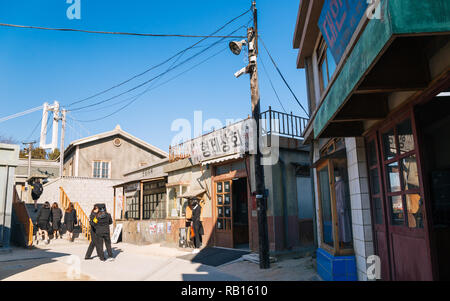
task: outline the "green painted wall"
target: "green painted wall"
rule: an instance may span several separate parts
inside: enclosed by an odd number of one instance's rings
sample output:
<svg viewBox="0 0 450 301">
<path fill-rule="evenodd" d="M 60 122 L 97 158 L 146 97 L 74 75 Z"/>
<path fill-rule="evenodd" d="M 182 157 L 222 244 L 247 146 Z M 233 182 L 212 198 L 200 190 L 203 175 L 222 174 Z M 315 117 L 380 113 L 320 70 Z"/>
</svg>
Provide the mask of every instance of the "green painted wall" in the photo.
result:
<svg viewBox="0 0 450 301">
<path fill-rule="evenodd" d="M 446 32 L 450 32 L 450 0 L 382 0 L 382 8 L 384 19 L 380 20 L 374 19 L 369 22 L 356 44 L 347 61 L 318 111 L 314 121 L 314 128 L 315 138 L 317 138 L 326 126 L 334 114 L 338 111 L 364 74 L 374 61 L 389 40 L 395 35 L 419 33 Z"/>
</svg>

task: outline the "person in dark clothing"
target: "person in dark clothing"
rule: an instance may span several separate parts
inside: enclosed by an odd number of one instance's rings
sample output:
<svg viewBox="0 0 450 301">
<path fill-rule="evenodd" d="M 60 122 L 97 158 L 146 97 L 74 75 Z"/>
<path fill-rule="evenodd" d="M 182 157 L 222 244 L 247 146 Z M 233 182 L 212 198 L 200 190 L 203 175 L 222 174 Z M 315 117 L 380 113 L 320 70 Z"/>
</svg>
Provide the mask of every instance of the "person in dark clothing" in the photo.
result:
<svg viewBox="0 0 450 301">
<path fill-rule="evenodd" d="M 68 233 L 68 237 L 69 241 L 73 242 L 73 234 L 74 228 L 77 223 L 77 214 L 72 203 L 70 203 L 68 208 L 66 210 L 64 216 L 64 223 Z"/>
<path fill-rule="evenodd" d="M 85 256 L 85 260 L 89 260 L 92 259 L 91 256 L 94 249 L 96 247 L 95 242 L 95 226 L 94 219 L 98 213 L 99 211 L 99 209 L 97 205 L 94 205 L 94 207 L 92 211 L 91 212 L 89 219 L 90 226 L 90 230 L 91 240 Z"/>
<path fill-rule="evenodd" d="M 54 202 L 51 209 L 51 218 L 52 228 L 54 235 L 55 238 L 62 238 L 60 234 L 61 225 L 62 215 L 62 210 L 59 208 L 57 203 L 55 202 Z"/>
<path fill-rule="evenodd" d="M 38 235 L 41 239 L 42 240 L 44 235 L 45 243 L 48 244 L 49 242 L 49 237 L 48 232 L 50 229 L 51 211 L 49 202 L 45 202 L 43 206 L 39 211 L 37 215 L 36 221 L 38 230 Z"/>
<path fill-rule="evenodd" d="M 190 220 L 192 222 L 192 226 L 194 231 L 194 246 L 195 248 L 193 252 L 194 254 L 199 253 L 199 250 L 202 244 L 202 236 L 204 232 L 202 224 L 200 220 L 201 216 L 201 208 L 199 200 L 197 198 L 193 198 L 195 199 L 190 200 L 190 206 L 192 210 L 192 216 Z"/>
<path fill-rule="evenodd" d="M 38 179 L 32 184 L 31 189 L 31 195 L 34 202 L 35 212 L 37 212 L 37 202 L 43 192 L 43 187 L 41 183 L 40 184 L 40 179 Z"/>
<path fill-rule="evenodd" d="M 113 257 L 111 245 L 110 230 L 110 226 L 113 222 L 110 214 L 106 210 L 105 204 L 98 204 L 99 211 L 93 219 L 95 232 L 95 244 L 97 253 L 101 261 L 106 261 L 104 254 L 103 245 L 104 242 L 106 247 L 108 255 L 110 260 L 113 260 Z"/>
</svg>

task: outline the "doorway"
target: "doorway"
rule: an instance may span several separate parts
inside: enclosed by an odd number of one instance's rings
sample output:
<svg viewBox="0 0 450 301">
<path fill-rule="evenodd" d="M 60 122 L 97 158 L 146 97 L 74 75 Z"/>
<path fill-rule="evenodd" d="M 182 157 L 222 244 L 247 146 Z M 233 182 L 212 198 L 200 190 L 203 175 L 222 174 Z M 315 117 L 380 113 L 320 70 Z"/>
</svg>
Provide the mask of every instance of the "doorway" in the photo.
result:
<svg viewBox="0 0 450 301">
<path fill-rule="evenodd" d="M 450 252 L 450 142 L 450 96 L 444 97 L 436 97 L 426 104 L 416 108 L 416 115 L 423 151 L 424 180 L 426 189 L 425 193 L 429 196 L 431 211 L 431 237 L 435 260 L 438 280 L 450 280 L 450 260 L 448 256 Z"/>
<path fill-rule="evenodd" d="M 232 204 L 233 212 L 233 240 L 234 248 L 241 249 L 249 250 L 249 231 L 248 208 L 248 201 L 247 182 L 247 178 L 240 178 L 232 181 L 233 189 L 232 198 L 233 206 Z"/>
</svg>

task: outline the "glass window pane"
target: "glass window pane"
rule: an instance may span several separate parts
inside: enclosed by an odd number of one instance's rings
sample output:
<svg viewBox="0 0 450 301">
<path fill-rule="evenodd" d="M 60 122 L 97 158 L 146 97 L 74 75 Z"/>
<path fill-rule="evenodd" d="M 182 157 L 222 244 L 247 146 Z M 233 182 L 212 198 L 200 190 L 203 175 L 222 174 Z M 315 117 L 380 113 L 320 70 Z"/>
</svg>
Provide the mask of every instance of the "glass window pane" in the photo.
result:
<svg viewBox="0 0 450 301">
<path fill-rule="evenodd" d="M 324 60 L 321 67 L 322 71 L 321 71 L 322 73 L 323 85 L 324 91 L 327 87 L 328 85 L 328 81 L 327 66 L 325 58 Z"/>
<path fill-rule="evenodd" d="M 324 243 L 334 247 L 333 232 L 332 221 L 331 196 L 330 191 L 328 167 L 327 167 L 319 171 L 318 175 L 319 179 L 320 192 L 321 204 L 322 226 L 322 235 Z"/>
<path fill-rule="evenodd" d="M 401 191 L 400 177 L 399 166 L 398 162 L 394 162 L 388 165 L 387 164 L 386 170 L 388 183 L 388 191 L 391 192 L 396 192 Z"/>
<path fill-rule="evenodd" d="M 218 219 L 217 222 L 217 227 L 219 230 L 223 230 L 223 219 Z"/>
<path fill-rule="evenodd" d="M 231 195 L 230 194 L 226 194 L 224 195 L 225 199 L 224 197 L 225 203 L 226 204 L 230 204 L 231 202 Z"/>
<path fill-rule="evenodd" d="M 232 208 L 228 207 L 223 208 L 225 209 L 225 217 L 230 218 L 231 216 L 231 209 Z"/>
<path fill-rule="evenodd" d="M 375 219 L 375 223 L 380 225 L 383 224 L 383 216 L 381 199 L 379 198 L 373 198 L 374 215 Z"/>
<path fill-rule="evenodd" d="M 420 195 L 418 194 L 407 194 L 406 196 L 406 200 L 408 219 L 408 224 L 409 228 L 423 228 L 422 204 L 422 199 Z"/>
<path fill-rule="evenodd" d="M 223 207 L 218 207 L 218 216 L 220 217 L 224 217 Z"/>
<path fill-rule="evenodd" d="M 336 63 L 332 54 L 330 48 L 327 48 L 327 59 L 328 65 L 329 77 L 330 81 L 336 69 Z"/>
<path fill-rule="evenodd" d="M 223 220 L 223 230 L 227 230 L 228 229 L 228 225 L 229 223 L 227 219 L 223 219 L 222 222 Z"/>
<path fill-rule="evenodd" d="M 372 141 L 368 143 L 368 162 L 370 167 L 377 165 L 378 162 L 377 157 L 375 141 Z"/>
<path fill-rule="evenodd" d="M 397 153 L 395 139 L 394 131 L 390 130 L 382 136 L 383 145 L 383 149 L 384 159 L 387 160 L 393 159 L 396 155 Z"/>
<path fill-rule="evenodd" d="M 218 205 L 222 205 L 223 203 L 223 195 L 218 195 L 217 198 Z"/>
<path fill-rule="evenodd" d="M 230 192 L 231 191 L 231 187 L 230 182 L 225 182 L 224 185 L 225 192 Z"/>
<path fill-rule="evenodd" d="M 392 196 L 394 197 L 389 197 L 389 198 L 391 205 L 391 216 L 392 224 L 395 225 L 403 225 L 404 223 L 404 218 L 403 201 L 402 196 Z"/>
<path fill-rule="evenodd" d="M 218 182 L 217 185 L 217 193 L 222 193 L 223 191 L 223 184 L 222 182 Z"/>
<path fill-rule="evenodd" d="M 380 181 L 378 169 L 374 169 L 370 170 L 370 175 L 371 189 L 371 193 L 374 195 L 376 195 L 380 193 Z"/>
<path fill-rule="evenodd" d="M 407 157 L 403 159 L 402 160 L 402 167 L 403 177 L 405 188 L 405 190 L 418 189 L 420 188 L 419 181 L 418 169 L 417 162 L 415 154 L 414 156 Z"/>
<path fill-rule="evenodd" d="M 397 126 L 397 130 L 399 145 L 400 154 L 404 154 L 406 153 L 414 150 L 414 139 L 411 122 L 409 118 L 402 123 Z"/>
</svg>

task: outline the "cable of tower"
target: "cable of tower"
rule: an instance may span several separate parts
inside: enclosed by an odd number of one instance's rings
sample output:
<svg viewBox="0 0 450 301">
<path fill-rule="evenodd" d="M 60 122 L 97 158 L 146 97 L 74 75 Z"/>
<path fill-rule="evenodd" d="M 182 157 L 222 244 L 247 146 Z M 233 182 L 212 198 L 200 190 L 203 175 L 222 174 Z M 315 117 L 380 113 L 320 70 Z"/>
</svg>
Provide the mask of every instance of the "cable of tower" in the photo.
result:
<svg viewBox="0 0 450 301">
<path fill-rule="evenodd" d="M 277 98 L 280 105 L 283 110 L 286 114 L 288 114 L 283 105 L 279 96 L 279 95 L 276 90 L 270 76 L 269 75 L 264 63 L 262 59 L 260 60 L 263 67 L 263 69 L 269 81 L 274 93 L 275 93 L 276 97 Z"/>
<path fill-rule="evenodd" d="M 170 61 L 179 55 L 193 48 L 208 38 L 209 37 L 205 37 L 192 45 L 181 51 L 172 56 L 161 63 L 157 64 L 142 72 L 126 80 L 107 89 L 93 95 L 77 101 L 73 102 L 67 106 L 68 108 L 74 105 L 85 101 L 106 93 L 111 90 L 121 86 L 129 82 L 134 79 L 143 75 L 163 65 Z M 216 34 L 227 26 L 248 13 L 252 10 L 250 9 L 229 21 L 212 33 L 212 35 Z"/>
</svg>

